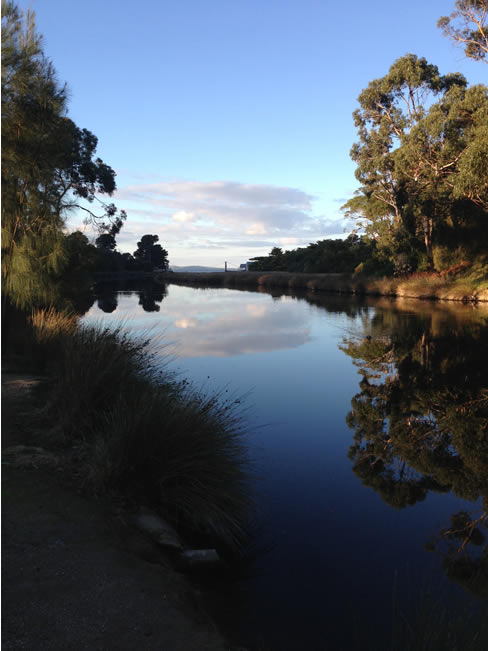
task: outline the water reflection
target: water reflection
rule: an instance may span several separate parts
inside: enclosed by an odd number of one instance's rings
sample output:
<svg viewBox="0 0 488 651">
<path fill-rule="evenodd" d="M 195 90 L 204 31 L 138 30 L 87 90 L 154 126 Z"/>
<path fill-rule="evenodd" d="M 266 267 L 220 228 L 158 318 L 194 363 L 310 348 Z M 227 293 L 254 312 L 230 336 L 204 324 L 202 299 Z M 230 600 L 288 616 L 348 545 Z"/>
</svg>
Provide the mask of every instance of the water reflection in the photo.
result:
<svg viewBox="0 0 488 651">
<path fill-rule="evenodd" d="M 248 435 L 249 450 L 259 465 L 259 548 L 271 542 L 269 552 L 254 559 L 253 575 L 235 589 L 241 597 L 233 617 L 226 611 L 224 617 L 242 631 L 243 639 L 262 640 L 262 648 L 287 650 L 306 649 L 389 649 L 393 585 L 412 623 L 408 594 L 414 606 L 424 609 L 425 585 L 432 581 L 434 597 L 441 605 L 439 617 L 446 617 L 445 604 L 470 608 L 476 599 L 456 585 L 455 580 L 476 595 L 486 594 L 486 523 L 488 462 L 487 419 L 487 317 L 478 309 L 452 303 L 446 305 L 300 292 L 199 289 L 170 285 L 162 301 L 154 299 L 160 311 L 143 311 L 143 288 L 123 286 L 116 296 L 117 310 L 106 315 L 94 304 L 86 320 L 122 323 L 134 334 L 164 333 L 165 341 L 179 341 L 178 358 L 188 379 L 218 389 L 228 384 L 243 394 L 252 389 L 252 415 L 256 423 L 268 425 Z M 225 599 L 223 610 L 231 609 L 231 599 Z"/>
<path fill-rule="evenodd" d="M 105 313 L 110 314 L 116 311 L 118 307 L 118 295 L 122 293 L 129 296 L 133 294 L 137 295 L 139 299 L 138 303 L 145 312 L 159 312 L 163 300 L 167 295 L 167 286 L 161 283 L 156 283 L 151 280 L 118 279 L 120 280 L 100 282 L 94 285 L 91 303 L 84 304 L 83 314 L 87 313 L 93 306 L 96 301 L 98 309 Z"/>
<path fill-rule="evenodd" d="M 390 505 L 401 509 L 425 499 L 429 492 L 452 492 L 458 497 L 473 502 L 473 511 L 453 513 L 450 524 L 429 542 L 428 548 L 439 552 L 446 574 L 478 594 L 488 596 L 488 546 L 486 538 L 488 519 L 488 350 L 486 344 L 486 329 L 479 323 L 466 324 L 453 318 L 435 319 L 433 314 L 403 314 L 391 310 L 377 309 L 373 317 L 364 319 L 362 336 L 345 338 L 341 349 L 354 360 L 362 376 L 360 391 L 353 397 L 346 424 L 355 432 L 349 452 L 354 472 L 366 486 L 370 486 Z"/>
<path fill-rule="evenodd" d="M 167 290 L 165 285 L 156 283 L 148 283 L 142 287 L 139 293 L 139 306 L 140 304 L 145 312 L 160 312 L 161 303 L 167 295 Z"/>
<path fill-rule="evenodd" d="M 271 303 L 262 293 L 238 292 L 231 290 L 204 290 L 196 293 L 203 301 L 194 299 L 185 287 L 172 286 L 163 311 L 155 322 L 146 321 L 146 327 L 165 328 L 168 338 L 175 342 L 178 358 L 189 358 L 206 356 L 223 357 L 268 352 L 299 347 L 307 343 L 311 337 L 307 315 L 295 308 L 293 296 L 275 295 Z M 115 318 L 129 325 L 131 321 L 139 319 L 132 301 L 127 305 L 118 304 L 118 300 L 129 297 L 134 291 L 138 297 L 138 304 L 147 312 L 159 312 L 161 301 L 168 296 L 168 289 L 164 286 L 151 283 L 141 286 L 140 282 L 136 285 L 137 290 L 132 290 L 128 282 L 122 284 L 106 283 L 98 285 L 95 289 L 97 308 L 106 313 L 116 312 Z M 87 314 L 88 318 L 97 318 L 97 312 L 93 309 Z"/>
<path fill-rule="evenodd" d="M 303 315 L 295 310 L 293 306 L 286 298 L 281 297 L 279 300 L 271 302 L 256 301 L 251 298 L 239 302 L 239 306 L 232 300 L 217 304 L 213 302 L 206 307 L 211 307 L 212 313 L 202 313 L 201 305 L 186 305 L 177 315 L 173 311 L 175 332 L 178 342 L 178 354 L 184 357 L 214 356 L 218 357 L 258 353 L 298 347 L 306 343 L 311 337 L 309 325 Z"/>
<path fill-rule="evenodd" d="M 99 309 L 106 313 L 111 313 L 115 311 L 118 305 L 118 302 L 116 292 L 110 285 L 103 285 L 97 293 L 97 305 Z"/>
</svg>

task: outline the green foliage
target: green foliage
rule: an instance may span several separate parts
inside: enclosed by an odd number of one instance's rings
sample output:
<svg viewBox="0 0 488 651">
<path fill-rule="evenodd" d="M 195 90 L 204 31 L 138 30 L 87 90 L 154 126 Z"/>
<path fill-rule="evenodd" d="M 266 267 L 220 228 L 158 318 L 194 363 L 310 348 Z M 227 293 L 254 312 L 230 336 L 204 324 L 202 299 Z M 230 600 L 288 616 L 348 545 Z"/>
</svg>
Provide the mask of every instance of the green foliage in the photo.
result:
<svg viewBox="0 0 488 651">
<path fill-rule="evenodd" d="M 2 271 L 3 277 L 2 292 L 13 299 L 16 305 L 23 308 L 28 308 L 35 305 L 57 303 L 61 298 L 59 280 L 66 264 L 67 256 L 64 244 L 64 236 L 56 226 L 48 225 L 38 232 L 25 232 L 2 258 Z M 7 234 L 5 241 L 6 247 L 10 239 Z"/>
<path fill-rule="evenodd" d="M 469 248 L 471 256 L 488 246 L 485 224 L 488 208 L 488 87 L 479 85 L 468 88 L 466 80 L 459 74 L 440 75 L 437 67 L 410 53 L 395 62 L 384 77 L 372 81 L 359 97 L 360 108 L 353 113 L 360 140 L 351 149 L 351 156 L 357 165 L 356 176 L 362 185 L 355 196 L 342 207 L 348 217 L 358 217 L 367 235 L 377 242 L 375 257 L 388 259 L 397 267 L 406 266 L 397 259 L 408 260 L 407 266 L 414 270 L 424 267 L 431 270 L 434 266 L 433 249 L 434 244 L 451 246 L 452 240 Z"/>
<path fill-rule="evenodd" d="M 466 56 L 475 60 L 488 63 L 488 0 L 456 0 L 455 4 L 456 10 L 449 16 L 444 16 L 439 19 L 438 26 L 444 34 L 458 44 L 464 47 L 464 51 Z"/>
<path fill-rule="evenodd" d="M 469 252 L 464 247 L 460 246 L 454 248 L 438 245 L 440 246 L 434 246 L 433 253 L 434 265 L 436 269 L 440 271 L 448 269 L 467 260 L 469 256 Z"/>
<path fill-rule="evenodd" d="M 252 271 L 286 271 L 294 273 L 352 273 L 356 267 L 370 257 L 375 245 L 365 238 L 361 238 L 351 233 L 346 239 L 334 239 L 324 240 L 309 244 L 308 247 L 284 252 L 278 247 L 273 248 L 268 257 L 253 258 Z"/>
<path fill-rule="evenodd" d="M 111 195 L 115 188 L 115 172 L 95 155 L 97 138 L 87 130 L 78 128 L 66 115 L 67 101 L 66 87 L 57 81 L 53 66 L 43 53 L 41 36 L 37 34 L 32 13 L 27 11 L 26 17 L 11 1 L 2 0 L 2 274 L 3 280 L 2 291 L 17 306 L 26 307 L 58 301 L 59 279 L 69 259 L 62 233 L 66 211 L 78 207 L 88 215 L 87 219 L 103 230 L 120 229 L 126 213 L 118 213 L 114 204 L 104 205 L 104 213 L 98 216 L 89 206 L 102 194 Z"/>
</svg>

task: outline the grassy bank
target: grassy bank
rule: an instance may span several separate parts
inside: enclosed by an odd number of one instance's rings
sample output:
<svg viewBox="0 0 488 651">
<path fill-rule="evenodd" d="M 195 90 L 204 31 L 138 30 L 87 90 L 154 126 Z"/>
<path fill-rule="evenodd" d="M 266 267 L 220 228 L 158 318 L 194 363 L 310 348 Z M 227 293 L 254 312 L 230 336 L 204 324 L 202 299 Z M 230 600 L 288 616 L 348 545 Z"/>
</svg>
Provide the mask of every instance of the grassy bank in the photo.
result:
<svg viewBox="0 0 488 651">
<path fill-rule="evenodd" d="M 80 325 L 75 318 L 51 310 L 34 313 L 31 323 L 32 340 L 28 349 L 37 366 L 42 366 L 50 378 L 42 387 L 42 399 L 35 417 L 48 444 L 59 446 L 76 457 L 77 470 L 88 489 L 97 492 L 114 492 L 137 504 L 143 504 L 157 510 L 191 541 L 237 553 L 247 540 L 249 504 L 247 453 L 243 443 L 244 423 L 237 401 L 218 395 L 205 395 L 191 388 L 187 381 L 179 380 L 160 364 L 160 355 L 149 342 L 130 338 L 122 329 L 93 328 Z"/>
<path fill-rule="evenodd" d="M 405 277 L 371 278 L 358 275 L 340 274 L 314 274 L 279 272 L 176 273 L 168 273 L 157 276 L 161 281 L 179 284 L 192 284 L 204 286 L 247 288 L 281 288 L 328 292 L 343 294 L 380 296 L 469 302 L 488 301 L 488 268 L 482 265 L 469 271 L 453 269 L 451 273 L 420 273 Z"/>
</svg>

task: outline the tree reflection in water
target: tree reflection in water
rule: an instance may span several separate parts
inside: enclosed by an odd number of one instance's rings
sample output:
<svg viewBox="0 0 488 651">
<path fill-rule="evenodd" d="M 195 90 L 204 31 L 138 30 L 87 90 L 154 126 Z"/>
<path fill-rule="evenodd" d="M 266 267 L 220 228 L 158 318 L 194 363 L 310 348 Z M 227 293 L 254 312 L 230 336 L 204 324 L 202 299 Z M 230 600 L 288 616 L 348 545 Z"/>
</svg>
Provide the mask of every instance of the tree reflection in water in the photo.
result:
<svg viewBox="0 0 488 651">
<path fill-rule="evenodd" d="M 386 503 L 401 509 L 424 499 L 429 491 L 444 492 L 453 491 L 456 496 L 474 502 L 472 513 L 462 512 L 452 514 L 451 523 L 425 546 L 439 553 L 445 573 L 478 595 L 488 596 L 488 366 L 487 327 L 481 324 L 459 324 L 455 320 L 439 322 L 431 316 L 398 313 L 379 309 L 373 319 L 364 320 L 366 338 L 346 338 L 340 348 L 354 359 L 362 376 L 359 393 L 354 396 L 347 419 L 348 426 L 354 430 L 354 439 L 349 451 L 355 473 L 363 483 L 378 492 Z"/>
<path fill-rule="evenodd" d="M 147 283 L 140 288 L 139 292 L 139 306 L 140 304 L 145 312 L 160 312 L 160 304 L 167 295 L 166 285 L 158 283 Z"/>
<path fill-rule="evenodd" d="M 112 313 L 118 308 L 118 295 L 123 292 L 125 294 L 130 294 L 134 293 L 138 295 L 139 299 L 138 303 L 145 312 L 159 312 L 160 308 L 160 304 L 167 295 L 167 286 L 161 283 L 156 283 L 151 280 L 131 279 L 121 279 L 117 281 L 107 281 L 99 283 L 95 286 L 94 293 L 94 299 L 96 299 L 98 308 L 106 313 Z"/>
</svg>

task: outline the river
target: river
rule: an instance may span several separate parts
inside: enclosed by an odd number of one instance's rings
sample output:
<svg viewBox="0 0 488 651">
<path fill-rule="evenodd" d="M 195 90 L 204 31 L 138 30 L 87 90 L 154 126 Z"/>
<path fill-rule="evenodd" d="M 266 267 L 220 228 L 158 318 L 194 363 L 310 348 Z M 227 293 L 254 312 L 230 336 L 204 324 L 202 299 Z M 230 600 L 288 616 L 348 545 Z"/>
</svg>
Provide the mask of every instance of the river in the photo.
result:
<svg viewBox="0 0 488 651">
<path fill-rule="evenodd" d="M 463 635 L 462 627 L 478 627 L 476 614 L 488 597 L 488 519 L 483 519 L 488 506 L 488 308 L 417 301 L 406 302 L 313 294 L 303 295 L 223 289 L 197 289 L 173 285 L 107 285 L 96 287 L 93 305 L 83 317 L 86 323 L 123 323 L 131 332 L 165 342 L 160 358 L 204 391 L 230 393 L 240 400 L 248 423 L 246 438 L 255 474 L 256 525 L 252 560 L 243 575 L 225 587 L 225 598 L 216 601 L 217 617 L 232 637 L 262 651 L 423 648 L 445 648 L 441 639 L 436 646 L 408 645 L 405 638 L 452 627 L 455 635 Z"/>
</svg>

